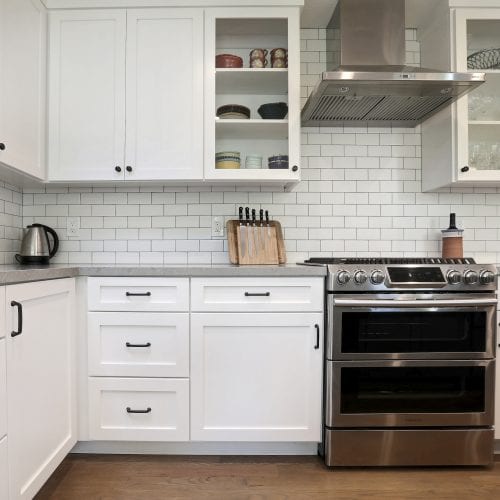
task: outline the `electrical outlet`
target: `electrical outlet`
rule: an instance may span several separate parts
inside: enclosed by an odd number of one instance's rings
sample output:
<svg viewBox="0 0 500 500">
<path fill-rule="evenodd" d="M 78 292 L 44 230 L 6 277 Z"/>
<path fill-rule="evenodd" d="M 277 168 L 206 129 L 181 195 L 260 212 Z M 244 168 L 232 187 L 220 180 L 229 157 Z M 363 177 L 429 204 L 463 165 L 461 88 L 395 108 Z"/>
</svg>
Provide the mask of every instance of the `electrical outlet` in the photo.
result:
<svg viewBox="0 0 500 500">
<path fill-rule="evenodd" d="M 67 220 L 67 236 L 70 237 L 79 237 L 80 235 L 80 218 L 78 217 L 68 217 Z"/>
<path fill-rule="evenodd" d="M 214 216 L 212 222 L 212 237 L 223 237 L 224 235 L 224 218 L 221 216 Z"/>
</svg>

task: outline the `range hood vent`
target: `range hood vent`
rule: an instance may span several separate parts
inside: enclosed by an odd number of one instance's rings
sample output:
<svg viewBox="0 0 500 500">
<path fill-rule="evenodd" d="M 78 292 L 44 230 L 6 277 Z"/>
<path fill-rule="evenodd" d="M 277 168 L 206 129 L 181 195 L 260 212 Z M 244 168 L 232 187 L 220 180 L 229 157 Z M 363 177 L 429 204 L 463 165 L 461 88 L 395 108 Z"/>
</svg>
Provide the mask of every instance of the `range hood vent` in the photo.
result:
<svg viewBox="0 0 500 500">
<path fill-rule="evenodd" d="M 404 65 L 405 51 L 405 0 L 339 0 L 328 29 L 327 44 L 327 59 L 335 68 L 324 73 L 302 110 L 302 126 L 335 125 L 358 125 L 362 123 L 378 126 L 415 126 L 468 92 L 484 82 L 484 73 L 452 73 Z"/>
</svg>

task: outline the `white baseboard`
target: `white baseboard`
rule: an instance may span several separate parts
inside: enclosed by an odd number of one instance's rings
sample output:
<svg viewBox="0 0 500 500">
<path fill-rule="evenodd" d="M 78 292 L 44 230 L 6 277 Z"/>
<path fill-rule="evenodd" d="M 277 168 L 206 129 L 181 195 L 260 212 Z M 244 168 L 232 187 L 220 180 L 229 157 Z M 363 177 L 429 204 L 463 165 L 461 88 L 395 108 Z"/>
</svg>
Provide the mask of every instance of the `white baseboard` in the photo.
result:
<svg viewBox="0 0 500 500">
<path fill-rule="evenodd" d="M 199 442 L 177 443 L 151 442 L 84 441 L 79 441 L 70 453 L 115 454 L 142 454 L 165 455 L 316 455 L 318 443 L 301 443 L 297 442 L 289 443 L 210 442 L 210 443 Z"/>
</svg>

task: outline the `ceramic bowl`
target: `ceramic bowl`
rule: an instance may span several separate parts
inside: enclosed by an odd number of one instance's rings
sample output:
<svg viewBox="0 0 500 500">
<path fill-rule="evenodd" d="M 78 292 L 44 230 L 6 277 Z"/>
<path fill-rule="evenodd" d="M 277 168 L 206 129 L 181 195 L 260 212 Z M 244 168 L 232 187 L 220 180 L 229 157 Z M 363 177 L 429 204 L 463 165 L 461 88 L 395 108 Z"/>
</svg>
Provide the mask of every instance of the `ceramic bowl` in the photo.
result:
<svg viewBox="0 0 500 500">
<path fill-rule="evenodd" d="M 250 109 L 244 106 L 235 104 L 229 104 L 227 105 L 220 106 L 217 110 L 216 114 L 218 118 L 225 119 L 250 119 Z"/>
<path fill-rule="evenodd" d="M 288 113 L 288 105 L 282 101 L 277 103 L 269 103 L 261 105 L 258 109 L 258 114 L 264 119 L 284 119 Z"/>
<path fill-rule="evenodd" d="M 221 54 L 216 56 L 215 60 L 216 62 L 216 68 L 243 68 L 243 59 L 238 56 L 230 54 Z"/>
</svg>

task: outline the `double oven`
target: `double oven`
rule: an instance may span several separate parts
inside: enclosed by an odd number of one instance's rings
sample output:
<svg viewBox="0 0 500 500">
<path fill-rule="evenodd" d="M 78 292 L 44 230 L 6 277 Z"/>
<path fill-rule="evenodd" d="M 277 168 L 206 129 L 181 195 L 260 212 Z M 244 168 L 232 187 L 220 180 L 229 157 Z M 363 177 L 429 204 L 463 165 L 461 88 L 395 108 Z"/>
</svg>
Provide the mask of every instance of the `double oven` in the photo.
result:
<svg viewBox="0 0 500 500">
<path fill-rule="evenodd" d="M 359 265 L 343 265 L 332 270 L 328 280 L 331 290 L 327 294 L 325 365 L 324 434 L 321 449 L 328 466 L 413 465 L 489 465 L 493 459 L 493 441 L 496 315 L 496 270 L 469 264 L 466 268 L 457 270 L 455 266 L 408 265 L 401 271 L 401 266 L 379 266 L 362 271 L 367 279 L 356 285 L 355 277 L 361 277 Z M 460 283 L 450 284 L 450 271 L 460 272 L 462 276 Z M 478 280 L 468 284 L 464 277 L 473 268 Z M 371 272 L 373 277 L 383 275 L 383 280 L 378 283 L 371 282 Z M 347 273 L 351 279 L 342 284 L 342 272 Z"/>
</svg>

